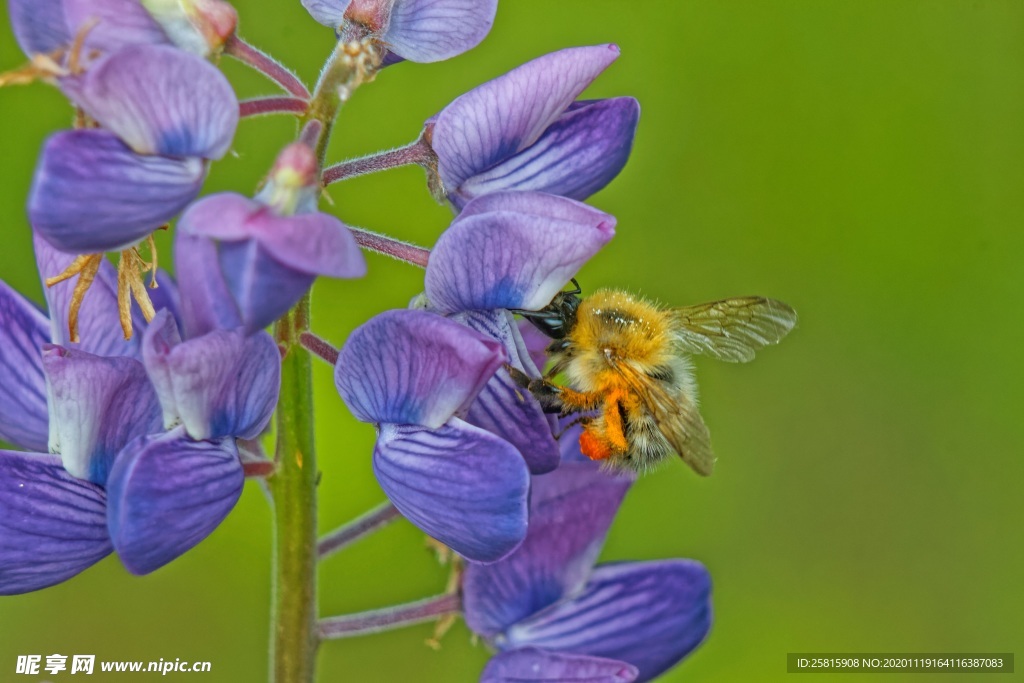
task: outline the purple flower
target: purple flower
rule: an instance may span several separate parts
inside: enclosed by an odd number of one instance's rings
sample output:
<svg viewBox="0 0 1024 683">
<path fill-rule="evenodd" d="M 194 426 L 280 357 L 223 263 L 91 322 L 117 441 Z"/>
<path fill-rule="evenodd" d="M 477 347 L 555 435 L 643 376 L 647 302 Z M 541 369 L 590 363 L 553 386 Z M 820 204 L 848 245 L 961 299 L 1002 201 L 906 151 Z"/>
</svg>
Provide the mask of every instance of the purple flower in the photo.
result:
<svg viewBox="0 0 1024 683">
<path fill-rule="evenodd" d="M 703 640 L 710 626 L 710 579 L 704 566 L 689 560 L 617 563 L 593 566 L 615 513 L 633 480 L 603 472 L 591 463 L 576 462 L 570 455 L 556 471 L 533 478 L 529 531 L 524 542 L 515 552 L 500 561 L 487 565 L 468 562 L 463 579 L 463 598 L 466 623 L 500 652 L 488 663 L 481 680 L 490 683 L 521 681 L 648 681 L 675 665 Z"/>
<path fill-rule="evenodd" d="M 176 215 L 198 194 L 210 159 L 220 158 L 229 149 L 238 119 L 238 103 L 226 78 L 205 60 L 165 45 L 132 45 L 94 62 L 85 73 L 60 78 L 61 89 L 103 128 L 65 131 L 51 136 L 44 145 L 29 198 L 28 211 L 33 228 L 56 248 L 71 253 L 94 253 L 119 249 L 136 243 Z"/>
<path fill-rule="evenodd" d="M 493 562 L 515 549 L 526 535 L 529 471 L 519 451 L 507 441 L 462 419 L 476 396 L 506 358 L 502 346 L 494 340 L 436 314 L 423 311 L 399 310 L 382 313 L 354 331 L 339 354 L 334 377 L 338 391 L 357 419 L 377 424 L 379 432 L 373 456 L 374 471 L 382 488 L 401 513 L 423 531 L 469 559 Z"/>
<path fill-rule="evenodd" d="M 414 62 L 436 62 L 456 56 L 477 46 L 489 32 L 493 23 L 497 7 L 497 0 L 302 0 L 302 4 L 317 21 L 338 31 L 343 39 L 356 39 L 369 35 L 386 47 L 390 54 Z"/>
<path fill-rule="evenodd" d="M 628 97 L 591 101 L 574 101 L 583 91 L 620 53 L 615 44 L 564 49 L 535 59 L 460 96 L 427 123 L 423 134 L 437 155 L 439 176 L 447 199 L 459 210 L 472 198 L 504 190 L 536 190 L 582 200 L 604 187 L 618 174 L 628 160 L 639 115 L 638 101 Z"/>
<path fill-rule="evenodd" d="M 142 345 L 120 340 L 111 265 L 103 263 L 92 296 L 83 303 L 83 343 L 70 346 L 63 337 L 63 324 L 48 324 L 45 314 L 0 282 L 0 364 L 7 372 L 0 394 L 0 436 L 31 452 L 0 451 L 0 594 L 27 592 L 68 579 L 116 549 L 126 567 L 134 573 L 150 572 L 182 554 L 208 535 L 233 507 L 241 493 L 243 473 L 233 437 L 257 435 L 266 425 L 279 391 L 280 358 L 273 340 L 266 334 L 248 337 L 238 331 L 217 331 L 182 342 L 176 328 L 173 292 L 160 298 L 161 312 L 144 333 Z M 37 258 L 42 269 L 66 264 L 71 258 L 36 238 Z M 72 296 L 67 281 L 46 290 L 50 311 L 66 311 Z M 173 290 L 174 284 L 165 277 L 161 289 Z M 47 344 L 49 338 L 68 345 Z"/>
<path fill-rule="evenodd" d="M 228 327 L 241 326 L 249 333 L 262 329 L 283 315 L 307 292 L 318 274 L 339 278 L 362 277 L 366 271 L 365 261 L 353 235 L 337 218 L 315 210 L 318 193 L 315 156 L 307 146 L 296 142 L 282 152 L 265 188 L 255 200 L 229 192 L 206 197 L 189 208 L 177 226 L 176 259 L 184 288 L 203 287 L 218 292 L 218 296 L 190 296 L 197 305 L 186 310 L 186 326 L 204 330 L 212 326 Z"/>
<path fill-rule="evenodd" d="M 614 233 L 615 217 L 570 199 L 537 192 L 505 192 L 482 196 L 468 203 L 437 242 L 429 258 L 425 280 L 426 297 L 431 308 L 503 343 L 511 365 L 534 378 L 540 374 L 508 309 L 535 310 L 545 307 L 587 260 L 609 241 Z M 494 375 L 469 410 L 465 420 L 505 438 L 524 454 L 533 474 L 554 470 L 559 461 L 558 447 L 553 435 L 554 417 L 545 415 L 538 402 L 513 381 L 504 367 Z"/>
</svg>

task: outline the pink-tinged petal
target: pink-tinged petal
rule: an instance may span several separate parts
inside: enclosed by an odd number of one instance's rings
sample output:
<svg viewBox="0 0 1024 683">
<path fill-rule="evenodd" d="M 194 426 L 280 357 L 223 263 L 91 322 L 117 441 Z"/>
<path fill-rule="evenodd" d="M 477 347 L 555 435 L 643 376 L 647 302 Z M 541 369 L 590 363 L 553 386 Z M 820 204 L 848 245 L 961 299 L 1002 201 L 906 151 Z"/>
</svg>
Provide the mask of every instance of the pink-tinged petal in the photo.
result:
<svg viewBox="0 0 1024 683">
<path fill-rule="evenodd" d="M 454 192 L 464 181 L 532 145 L 600 73 L 618 57 L 619 51 L 616 45 L 600 45 L 589 47 L 569 48 L 540 57 L 474 89 L 453 101 L 435 118 L 431 144 L 439 158 L 439 172 L 447 192 Z"/>
<path fill-rule="evenodd" d="M 141 437 L 128 444 L 118 457 L 108 483 L 108 527 L 113 544 L 126 568 L 137 575 L 150 573 L 185 553 L 207 537 L 227 516 L 239 499 L 244 483 L 244 475 L 234 439 L 215 441 L 193 441 L 179 428 L 166 433 Z"/>
<path fill-rule="evenodd" d="M 582 592 L 567 601 L 561 602 L 508 630 L 503 647 L 537 646 L 542 648 L 621 660 L 636 666 L 640 673 L 638 682 L 651 680 L 673 666 L 697 647 L 707 635 L 711 621 L 711 581 L 707 571 L 700 563 L 690 560 L 665 560 L 652 562 L 609 564 L 595 569 Z"/>
<path fill-rule="evenodd" d="M 632 482 L 632 478 L 615 476 L 602 471 L 594 464 L 565 464 L 551 473 L 533 477 L 529 532 L 522 546 L 500 562 L 488 565 L 467 564 L 463 584 L 465 620 L 474 632 L 492 640 L 518 622 L 578 591 L 584 584 L 599 554 L 608 530 L 621 503 Z"/>
<path fill-rule="evenodd" d="M 50 340 L 55 344 L 76 349 L 100 356 L 124 356 L 137 357 L 139 345 L 137 336 L 125 341 L 120 325 L 117 297 L 117 276 L 113 265 L 104 259 L 92 284 L 82 301 L 78 321 L 80 342 L 76 344 L 70 343 L 68 322 L 72 296 L 77 280 L 73 278 L 50 286 L 45 285 L 45 279 L 61 274 L 74 261 L 75 256 L 56 249 L 38 235 L 34 235 L 33 240 L 37 264 L 43 282 L 43 290 L 50 315 Z M 133 324 L 136 329 L 143 329 L 147 323 L 136 305 L 132 311 Z"/>
<path fill-rule="evenodd" d="M 497 0 L 396 0 L 383 39 L 390 51 L 412 62 L 436 62 L 456 56 L 477 46 L 491 30 L 497 8 Z"/>
<path fill-rule="evenodd" d="M 336 30 L 343 24 L 345 12 L 352 0 L 301 0 L 301 4 L 317 22 Z"/>
<path fill-rule="evenodd" d="M 441 428 L 433 430 L 407 426 L 382 425 L 374 453 L 374 471 L 382 488 L 402 515 L 429 535 L 469 559 L 479 562 L 495 561 L 509 554 L 522 542 L 527 530 L 527 500 L 530 482 L 529 472 L 519 453 L 507 442 L 483 430 L 454 418 Z"/>
<path fill-rule="evenodd" d="M 631 683 L 637 679 L 638 673 L 636 667 L 621 661 L 575 654 L 553 652 L 537 648 L 524 648 L 499 653 L 490 660 L 481 677 L 481 683 L 526 683 L 530 682 L 571 683 Z"/>
<path fill-rule="evenodd" d="M 49 341 L 49 321 L 34 305 L 0 280 L 0 439 L 31 451 L 46 452 L 48 442 L 48 422 L 45 379 L 41 359 L 41 347 Z"/>
<path fill-rule="evenodd" d="M 171 219 L 197 195 L 205 175 L 205 164 L 198 158 L 179 159 L 135 154 L 109 131 L 91 129 L 60 132 L 50 137 L 45 144 L 36 171 L 28 202 L 29 217 L 34 229 L 55 248 L 71 253 L 93 253 L 119 250 L 137 242 Z"/>
<path fill-rule="evenodd" d="M 466 421 L 501 437 L 517 448 L 528 465 L 532 474 L 541 474 L 556 469 L 560 460 L 559 447 L 554 437 L 556 422 L 554 416 L 546 415 L 537 401 L 512 380 L 507 370 L 500 368 L 473 402 L 466 416 Z M 522 340 L 509 312 L 502 310 L 490 311 L 475 311 L 454 315 L 453 319 L 493 339 L 500 341 L 506 350 L 510 364 L 530 376 L 538 377 L 539 373 L 528 356 L 522 356 Z"/>
<path fill-rule="evenodd" d="M 169 39 L 152 17 L 137 0 L 63 0 L 72 36 L 92 25 L 85 37 L 84 54 L 88 55 L 94 51 L 104 54 L 111 54 L 124 48 L 136 45 L 153 45 L 169 43 Z"/>
<path fill-rule="evenodd" d="M 65 0 L 8 0 L 8 7 L 11 24 L 16 40 L 25 54 L 29 56 L 40 53 L 50 53 L 69 44 L 71 40 L 64 8 Z"/>
<path fill-rule="evenodd" d="M 104 485 L 117 452 L 132 438 L 160 429 L 161 413 L 157 398 L 141 363 L 134 359 L 122 357 L 106 358 L 47 344 L 43 349 L 42 362 L 47 384 L 49 415 L 49 450 L 60 454 L 66 470 L 74 476 Z"/>
<path fill-rule="evenodd" d="M 193 338 L 217 329 L 234 329 L 244 325 L 241 314 L 220 268 L 217 245 L 213 240 L 187 235 L 182 229 L 179 221 L 174 244 L 175 265 L 179 284 L 182 325 L 186 338 Z"/>
<path fill-rule="evenodd" d="M 216 159 L 222 157 L 230 147 L 239 117 L 238 103 L 230 84 L 220 71 L 202 58 L 166 45 L 137 45 L 124 48 L 99 61 L 80 76 L 60 79 L 63 91 L 105 128 L 114 133 L 137 154 Z"/>
<path fill-rule="evenodd" d="M 534 213 L 497 210 L 458 217 L 438 240 L 430 256 L 425 279 L 425 289 L 431 304 L 441 312 L 450 313 L 465 310 L 507 308 L 537 310 L 547 305 L 587 260 L 614 236 L 614 219 L 605 213 L 593 211 L 588 222 L 561 220 L 545 208 L 573 200 L 532 192 L 537 205 Z"/>
<path fill-rule="evenodd" d="M 106 495 L 99 486 L 74 478 L 64 470 L 58 457 L 40 454 L 0 451 L 0 595 L 20 594 L 55 585 L 72 577 L 105 557 L 112 549 L 106 526 Z"/>
<path fill-rule="evenodd" d="M 640 111 L 638 102 L 630 96 L 584 103 L 573 107 L 550 126 L 535 144 L 489 169 L 467 180 L 451 199 L 457 206 L 470 198 L 507 190 L 544 192 L 582 200 L 602 189 L 620 172 L 627 162 L 632 146 Z"/>
<path fill-rule="evenodd" d="M 465 410 L 506 359 L 506 355 L 500 343 L 459 324 L 432 313 L 410 310 L 393 310 L 376 316 L 353 332 L 341 350 L 335 370 L 335 385 L 354 416 L 365 422 L 419 425 L 432 429 L 438 429 L 453 416 Z"/>
<path fill-rule="evenodd" d="M 143 343 L 143 357 L 147 372 L 155 388 L 163 410 L 165 428 L 182 423 L 191 438 L 198 440 L 232 436 L 249 439 L 256 438 L 268 424 L 280 391 L 280 354 L 274 340 L 266 332 L 248 336 L 239 331 L 216 330 L 181 344 L 176 323 L 167 311 L 161 311 L 146 331 Z"/>
</svg>

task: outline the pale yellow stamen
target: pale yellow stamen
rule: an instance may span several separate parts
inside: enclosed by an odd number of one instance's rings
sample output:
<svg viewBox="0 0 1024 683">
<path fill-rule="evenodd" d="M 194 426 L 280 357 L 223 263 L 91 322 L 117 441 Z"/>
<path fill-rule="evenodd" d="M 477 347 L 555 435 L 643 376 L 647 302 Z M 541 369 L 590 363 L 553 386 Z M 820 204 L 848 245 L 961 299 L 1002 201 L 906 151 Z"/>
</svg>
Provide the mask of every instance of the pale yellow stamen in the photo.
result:
<svg viewBox="0 0 1024 683">
<path fill-rule="evenodd" d="M 69 47 L 57 49 L 50 53 L 38 53 L 31 56 L 29 63 L 0 75 L 0 87 L 12 85 L 24 85 L 40 80 L 51 81 L 55 78 L 81 74 L 84 70 L 81 57 L 88 34 L 99 22 L 95 17 L 83 24 Z M 67 67 L 60 65 L 66 57 Z"/>
<path fill-rule="evenodd" d="M 51 287 L 57 284 L 77 275 L 78 279 L 73 290 L 68 313 L 68 329 L 70 342 L 79 343 L 78 326 L 78 316 L 82 302 L 98 271 L 103 259 L 103 254 L 79 255 L 61 274 L 45 279 L 46 286 Z"/>
<path fill-rule="evenodd" d="M 441 640 L 454 624 L 457 618 L 457 614 L 453 613 L 442 616 L 437 622 L 433 633 L 431 637 L 424 643 L 436 651 L 441 649 Z M 452 564 L 446 587 L 445 593 L 451 595 L 456 594 L 459 590 L 461 584 L 463 572 L 463 566 L 461 558 L 452 554 Z"/>
</svg>

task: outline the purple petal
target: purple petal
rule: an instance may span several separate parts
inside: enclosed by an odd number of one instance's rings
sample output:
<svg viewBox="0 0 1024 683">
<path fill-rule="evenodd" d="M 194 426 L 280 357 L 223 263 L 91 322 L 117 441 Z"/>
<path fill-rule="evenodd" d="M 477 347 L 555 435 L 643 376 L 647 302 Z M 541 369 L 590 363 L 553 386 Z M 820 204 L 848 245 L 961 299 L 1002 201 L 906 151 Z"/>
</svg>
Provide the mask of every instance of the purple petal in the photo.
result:
<svg viewBox="0 0 1024 683">
<path fill-rule="evenodd" d="M 20 594 L 54 585 L 72 577 L 106 556 L 112 549 L 106 526 L 106 496 L 100 487 L 74 478 L 64 470 L 57 456 L 0 451 L 0 595 Z"/>
<path fill-rule="evenodd" d="M 265 251 L 281 264 L 301 273 L 341 278 L 361 277 L 366 271 L 366 265 L 359 247 L 350 231 L 335 217 L 318 212 L 279 216 L 269 207 L 254 200 L 232 193 L 224 193 L 206 197 L 192 206 L 182 218 L 180 228 L 189 234 L 230 242 L 256 239 Z"/>
<path fill-rule="evenodd" d="M 124 356 L 137 357 L 139 345 L 137 336 L 125 341 L 120 325 L 117 298 L 117 276 L 112 264 L 104 258 L 92 285 L 83 299 L 79 314 L 79 344 L 71 344 L 69 337 L 68 318 L 72 296 L 77 280 L 73 278 L 48 287 L 44 283 L 43 289 L 50 315 L 50 340 L 55 344 L 84 351 L 100 356 Z M 39 236 L 35 234 L 33 239 L 38 269 L 43 280 L 61 274 L 74 260 L 76 256 L 59 251 Z M 143 329 L 146 323 L 137 307 L 132 307 L 133 323 L 137 329 Z"/>
<path fill-rule="evenodd" d="M 467 564 L 463 584 L 465 620 L 473 631 L 487 638 L 494 638 L 518 622 L 553 604 L 581 588 L 600 552 L 606 534 L 632 480 L 607 474 L 593 464 L 565 464 L 549 474 L 534 477 L 527 538 L 517 551 L 501 561 L 490 565 Z"/>
<path fill-rule="evenodd" d="M 432 146 L 439 158 L 439 173 L 448 192 L 455 192 L 464 181 L 532 145 L 600 73 L 618 57 L 619 51 L 616 45 L 600 45 L 589 47 L 569 48 L 540 57 L 474 89 L 456 99 L 436 117 L 432 135 Z"/>
<path fill-rule="evenodd" d="M 220 266 L 224 279 L 239 310 L 246 333 L 251 334 L 265 328 L 288 312 L 309 290 L 317 276 L 295 270 L 283 265 L 275 259 L 256 241 L 224 242 L 217 246 Z"/>
<path fill-rule="evenodd" d="M 69 44 L 71 40 L 65 15 L 64 0 L 9 0 L 8 5 L 11 24 L 16 40 L 23 51 L 28 55 L 40 53 L 50 53 Z"/>
<path fill-rule="evenodd" d="M 220 268 L 217 245 L 214 241 L 206 238 L 189 236 L 182 230 L 180 221 L 174 240 L 174 254 L 179 286 L 182 324 L 186 338 L 193 338 L 217 329 L 234 329 L 243 326 L 241 314 Z"/>
<path fill-rule="evenodd" d="M 302 5 L 316 21 L 335 30 L 339 28 L 344 21 L 344 14 L 349 5 L 352 0 L 301 0 Z"/>
<path fill-rule="evenodd" d="M 507 190 L 535 190 L 582 200 L 606 186 L 623 168 L 629 157 L 639 116 L 639 105 L 634 98 L 624 97 L 585 103 L 572 108 L 551 125 L 535 144 L 491 168 L 467 180 L 452 199 L 456 204 L 469 198 Z"/>
<path fill-rule="evenodd" d="M 42 363 L 47 383 L 49 414 L 49 450 L 60 454 L 65 467 L 73 476 L 103 485 L 117 452 L 133 438 L 159 429 L 161 424 L 159 403 L 140 361 L 124 357 L 106 358 L 47 344 L 43 348 Z"/>
<path fill-rule="evenodd" d="M 456 56 L 477 46 L 489 32 L 493 23 L 497 7 L 497 0 L 397 0 L 392 9 L 389 23 L 383 38 L 389 50 L 413 62 L 436 62 Z"/>
<path fill-rule="evenodd" d="M 48 421 L 45 380 L 41 359 L 41 348 L 49 339 L 49 321 L 38 309 L 4 282 L 0 280 L 0 438 L 27 450 L 46 452 L 48 442 Z"/>
<path fill-rule="evenodd" d="M 469 559 L 479 562 L 495 561 L 510 553 L 522 542 L 527 530 L 527 501 L 530 479 L 528 470 L 519 453 L 507 442 L 483 430 L 454 418 L 441 428 L 432 431 L 416 427 L 383 425 L 374 452 L 374 470 L 380 485 L 402 515 L 429 535 Z"/>
<path fill-rule="evenodd" d="M 108 519 L 110 537 L 122 561 L 130 572 L 139 575 L 154 571 L 191 549 L 208 536 L 230 512 L 240 497 L 244 481 L 243 471 L 233 439 L 218 441 L 191 441 L 180 428 L 163 434 L 141 437 L 127 446 L 117 459 L 107 486 L 109 502 Z"/>
<path fill-rule="evenodd" d="M 216 159 L 224 155 L 230 147 L 239 116 L 238 102 L 230 85 L 221 72 L 204 59 L 166 45 L 137 45 L 124 48 L 98 62 L 81 76 L 62 79 L 61 86 L 65 93 L 103 126 L 115 134 L 137 154 L 178 157 L 195 156 Z"/>
<path fill-rule="evenodd" d="M 266 332 L 247 336 L 238 331 L 217 330 L 181 344 L 176 323 L 167 311 L 161 311 L 146 332 L 143 343 L 143 356 L 146 369 L 160 399 L 167 429 L 181 422 L 190 437 L 197 440 L 233 436 L 250 439 L 257 437 L 267 425 L 276 403 L 280 387 L 280 355 L 276 344 Z"/>
<path fill-rule="evenodd" d="M 442 312 L 451 313 L 465 310 L 507 308 L 537 310 L 547 305 L 587 260 L 614 236 L 614 218 L 594 209 L 588 222 L 563 220 L 555 217 L 556 211 L 546 212 L 547 207 L 572 200 L 534 192 L 535 212 L 496 211 L 459 216 L 438 240 L 429 259 L 425 280 L 426 293 L 432 305 Z"/>
<path fill-rule="evenodd" d="M 544 681 L 562 683 L 630 683 L 636 680 L 638 673 L 636 668 L 625 662 L 589 656 L 551 652 L 537 648 L 524 648 L 497 654 L 490 660 L 481 677 L 481 683 L 526 683 L 532 681 Z"/>
<path fill-rule="evenodd" d="M 156 311 L 167 310 L 180 326 L 182 322 L 180 293 L 176 282 L 170 274 L 159 268 L 156 277 L 157 287 L 147 290 Z"/>
<path fill-rule="evenodd" d="M 116 250 L 132 245 L 168 221 L 188 204 L 199 192 L 205 173 L 205 164 L 197 158 L 175 159 L 158 156 L 141 156 L 134 153 L 109 131 L 91 129 L 60 132 L 50 137 L 46 142 L 36 170 L 28 206 L 31 223 L 41 236 L 58 249 L 72 253 L 93 253 Z"/>
<path fill-rule="evenodd" d="M 546 415 L 537 401 L 514 382 L 505 368 L 500 368 L 472 403 L 466 417 L 466 421 L 501 437 L 517 448 L 525 459 L 532 474 L 541 474 L 556 469 L 560 460 L 559 447 L 554 437 L 556 422 L 554 416 Z M 476 311 L 455 315 L 454 319 L 483 334 L 501 342 L 505 348 L 511 365 L 533 377 L 540 376 L 528 355 L 523 355 L 522 340 L 509 312 L 502 310 L 492 311 Z"/>
<path fill-rule="evenodd" d="M 552 340 L 536 328 L 533 324 L 526 320 L 518 320 L 517 326 L 523 342 L 523 347 L 525 351 L 539 371 L 543 371 L 548 360 L 547 349 Z"/>
<path fill-rule="evenodd" d="M 532 618 L 509 629 L 503 647 L 534 646 L 625 661 L 637 667 L 640 673 L 639 681 L 648 681 L 670 668 L 693 650 L 706 636 L 711 622 L 710 575 L 700 563 L 689 560 L 667 560 L 651 562 L 604 565 L 595 569 L 583 592 L 569 601 L 556 604 Z"/>
<path fill-rule="evenodd" d="M 376 316 L 353 332 L 340 352 L 335 371 L 335 385 L 352 413 L 363 422 L 411 424 L 436 429 L 468 406 L 507 357 L 500 343 L 433 313 L 409 310 L 393 310 Z"/>
<path fill-rule="evenodd" d="M 63 0 L 69 26 L 73 35 L 84 29 L 90 22 L 95 24 L 87 33 L 84 44 L 84 55 L 96 50 L 103 54 L 110 54 L 127 47 L 138 45 L 152 45 L 168 43 L 169 39 L 152 17 L 142 6 L 138 0 Z"/>
</svg>

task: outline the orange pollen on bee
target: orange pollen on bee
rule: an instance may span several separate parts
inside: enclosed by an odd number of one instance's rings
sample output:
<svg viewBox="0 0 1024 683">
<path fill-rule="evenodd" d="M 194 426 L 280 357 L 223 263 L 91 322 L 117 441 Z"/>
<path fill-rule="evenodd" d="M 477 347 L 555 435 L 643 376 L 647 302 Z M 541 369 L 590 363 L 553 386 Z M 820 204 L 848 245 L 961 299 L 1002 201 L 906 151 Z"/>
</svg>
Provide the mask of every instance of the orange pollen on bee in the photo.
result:
<svg viewBox="0 0 1024 683">
<path fill-rule="evenodd" d="M 611 445 L 607 441 L 603 440 L 588 429 L 584 429 L 580 436 L 579 440 L 581 451 L 585 456 L 592 460 L 604 460 L 614 455 L 614 451 Z"/>
</svg>

